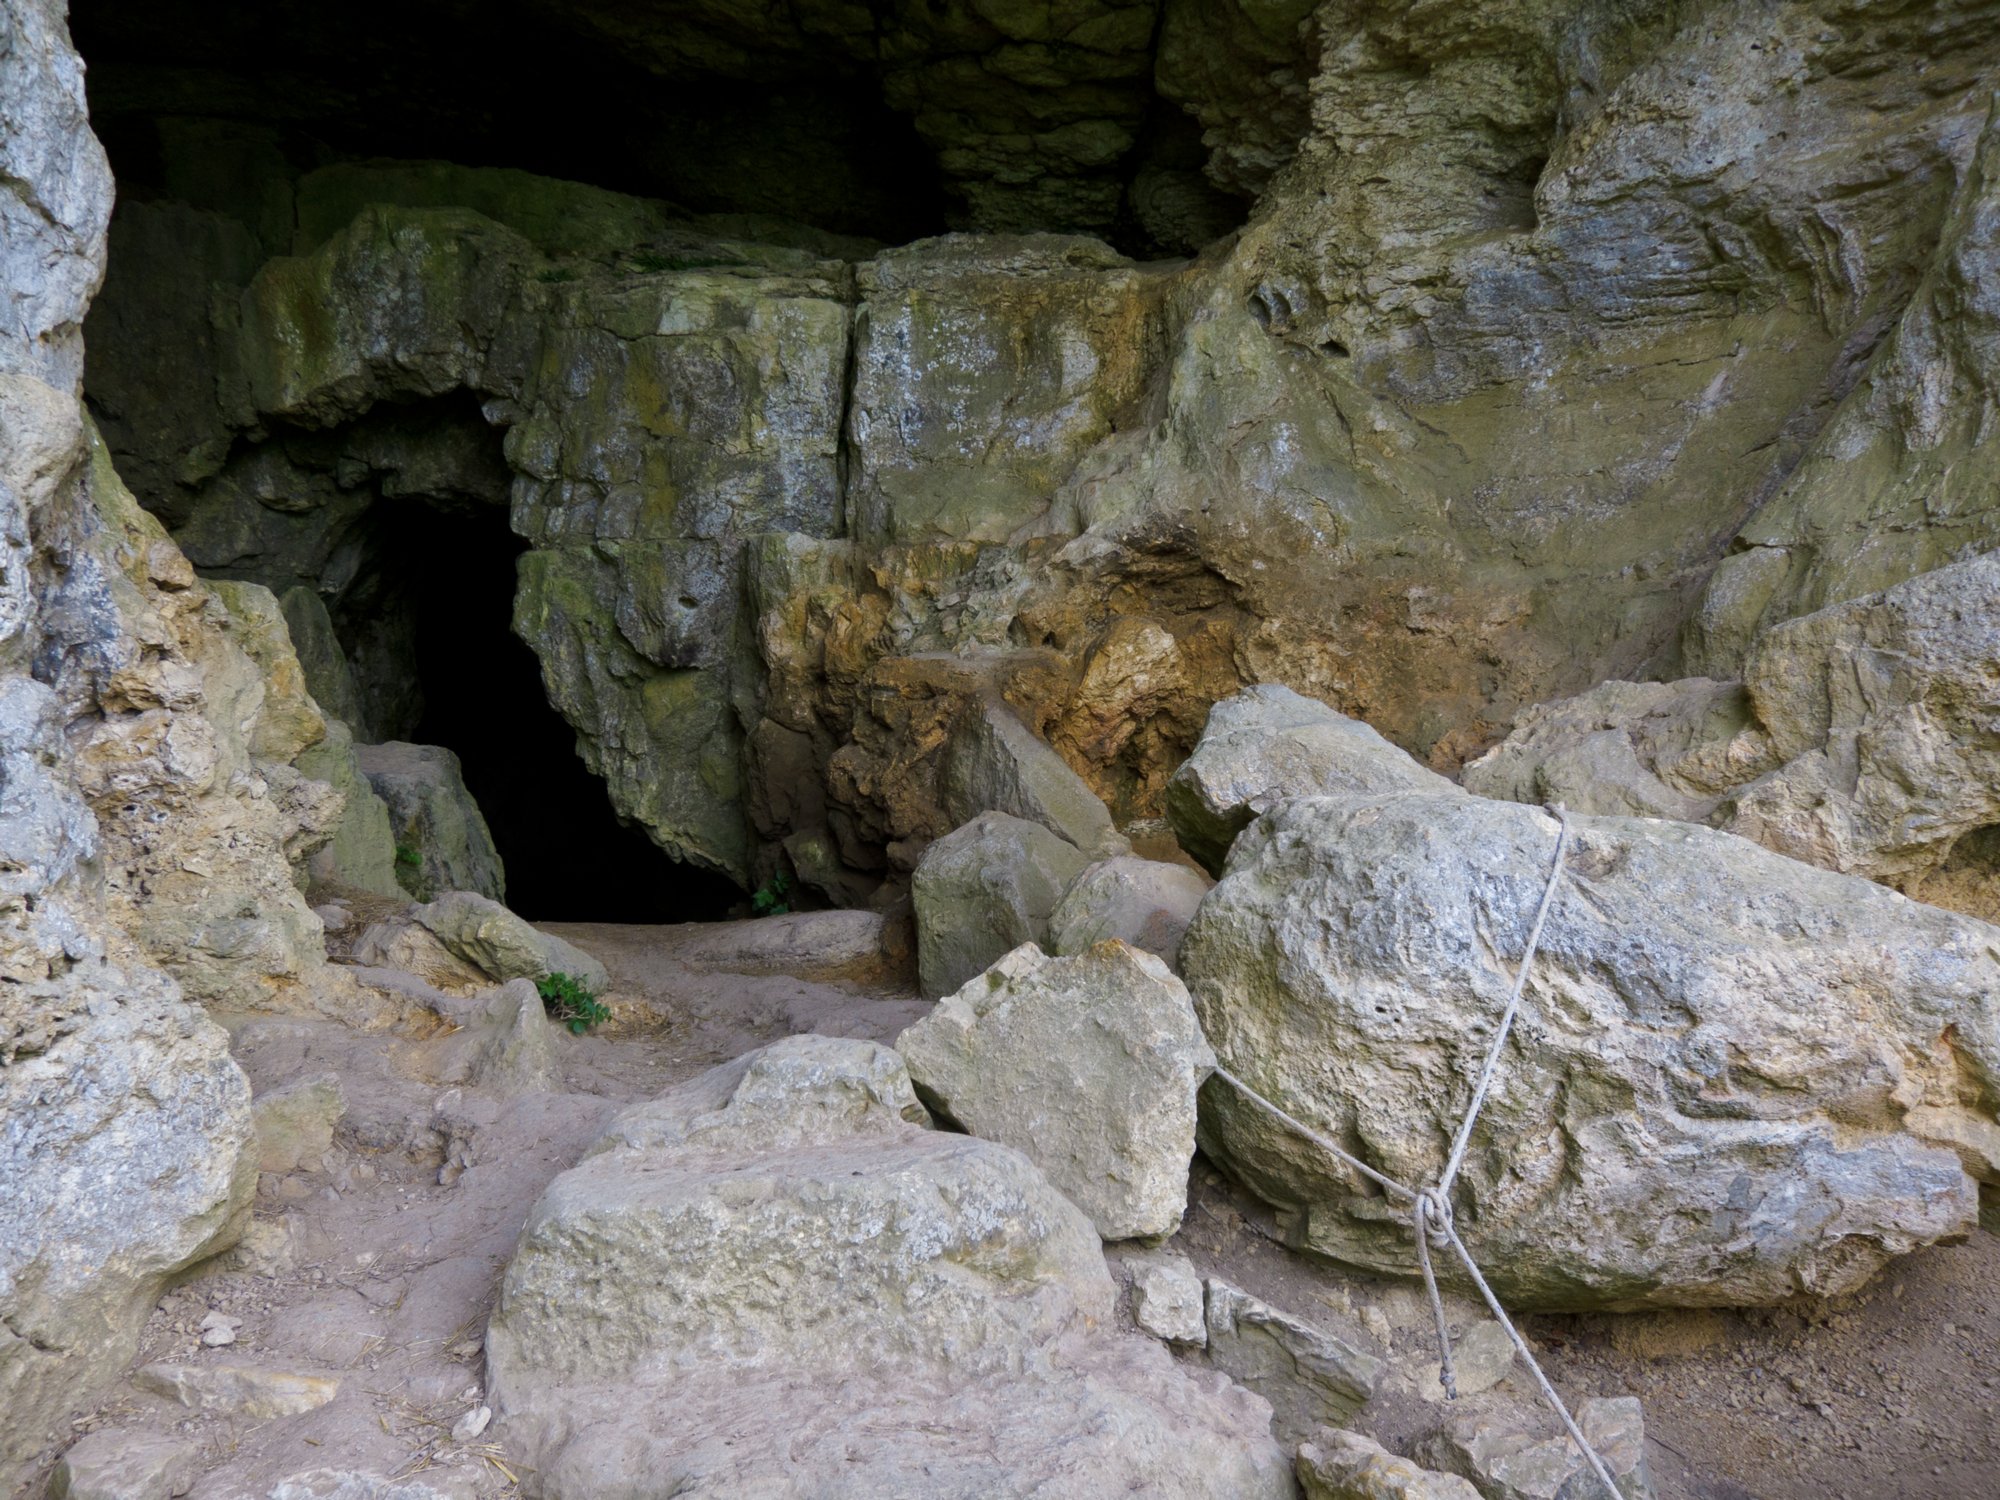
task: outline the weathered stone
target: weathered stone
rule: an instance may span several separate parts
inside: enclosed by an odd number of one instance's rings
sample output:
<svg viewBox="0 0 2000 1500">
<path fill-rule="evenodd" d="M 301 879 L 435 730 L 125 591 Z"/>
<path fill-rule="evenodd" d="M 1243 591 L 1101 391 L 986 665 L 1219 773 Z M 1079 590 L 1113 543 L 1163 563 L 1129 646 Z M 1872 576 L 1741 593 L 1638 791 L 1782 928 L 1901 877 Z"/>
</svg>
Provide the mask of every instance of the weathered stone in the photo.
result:
<svg viewBox="0 0 2000 1500">
<path fill-rule="evenodd" d="M 1678 817 L 1711 823 L 1805 862 L 1871 878 L 1981 916 L 2000 915 L 2000 889 L 1986 860 L 1965 879 L 1940 878 L 1964 847 L 2000 821 L 2000 768 L 1981 728 L 2000 707 L 2000 681 L 1992 667 L 2000 632 L 2000 553 L 1991 553 L 1920 575 L 1885 592 L 1849 601 L 1770 627 L 1747 650 L 1743 685 L 1694 679 L 1668 684 L 1605 684 L 1580 697 L 1530 710 L 1505 742 L 1465 771 L 1471 790 L 1523 800 L 1560 800 L 1576 810 Z"/>
<path fill-rule="evenodd" d="M 307 689 L 323 713 L 352 727 L 365 721 L 362 703 L 346 653 L 338 639 L 325 604 L 316 590 L 296 585 L 279 595 L 279 602 Z"/>
<path fill-rule="evenodd" d="M 1559 1500 L 1578 1492 L 1579 1485 L 1592 1492 L 1602 1492 L 1581 1451 L 1559 1426 L 1553 1414 L 1538 1410 L 1527 1424 L 1471 1411 L 1448 1420 L 1443 1429 L 1420 1442 L 1419 1453 L 1428 1464 L 1468 1479 L 1484 1500 Z M 1627 1500 L 1650 1500 L 1654 1492 L 1645 1461 L 1643 1412 L 1637 1398 L 1588 1398 L 1575 1408 L 1576 1422 Z"/>
<path fill-rule="evenodd" d="M 1368 726 L 1277 684 L 1259 684 L 1215 705 L 1194 754 L 1174 775 L 1166 790 L 1165 812 L 1184 851 L 1219 876 L 1234 838 L 1257 816 L 1284 798 L 1409 790 L 1447 790 L 1451 783 L 1424 768 Z"/>
<path fill-rule="evenodd" d="M 1511 1373 L 1517 1351 L 1505 1328 L 1493 1318 L 1478 1318 L 1452 1326 L 1452 1352 L 1453 1390 L 1458 1398 L 1475 1397 L 1493 1388 Z M 1440 1363 L 1435 1350 L 1427 1350 L 1405 1363 L 1409 1383 L 1427 1400 L 1440 1403 L 1454 1398 L 1442 1384 Z"/>
<path fill-rule="evenodd" d="M 786 913 L 748 923 L 715 924 L 673 947 L 675 959 L 692 966 L 721 972 L 780 973 L 801 977 L 828 978 L 868 976 L 885 966 L 883 914 L 861 909 Z"/>
<path fill-rule="evenodd" d="M 349 726 L 336 719 L 328 719 L 324 739 L 301 754 L 295 764 L 302 774 L 328 784 L 344 799 L 343 810 L 328 842 L 305 858 L 306 877 L 314 885 L 398 899 L 407 894 L 397 877 L 397 841 L 388 808 L 363 772 Z"/>
<path fill-rule="evenodd" d="M 1101 941 L 1117 939 L 1158 956 L 1173 966 L 1184 931 L 1213 881 L 1188 866 L 1124 856 L 1092 864 L 1072 881 L 1049 919 L 1049 949 L 1060 956 L 1079 953 Z"/>
<path fill-rule="evenodd" d="M 519 978 L 538 980 L 557 973 L 566 974 L 597 994 L 609 987 L 610 979 L 602 963 L 566 940 L 536 928 L 491 898 L 465 890 L 450 890 L 412 913 L 414 920 L 438 938 L 448 950 L 493 979 L 503 981 Z"/>
<path fill-rule="evenodd" d="M 1086 853 L 1101 857 L 1125 853 L 1130 845 L 1119 835 L 1103 802 L 1048 744 L 1036 737 L 1006 705 L 986 702 L 966 716 L 945 750 L 942 771 L 943 811 L 956 827 L 987 811 L 997 811 L 1040 824 Z"/>
<path fill-rule="evenodd" d="M 1691 824 L 1573 816 L 1571 848 L 1513 1035 L 1474 1133 L 1456 1197 L 1458 1231 L 1509 1306 L 1748 1305 L 1855 1288 L 1895 1254 L 1964 1234 L 2000 1157 L 2000 1023 L 1993 929 Z M 1440 1169 L 1547 879 L 1558 825 L 1541 811 L 1465 795 L 1404 794 L 1282 803 L 1249 831 L 1182 944 L 1184 973 L 1217 1056 L 1255 1088 L 1399 1181 L 1423 1185 Z M 1230 1091 L 1211 1083 L 1202 1103 L 1203 1147 L 1271 1201 L 1293 1207 L 1299 1245 L 1375 1271 L 1415 1270 L 1405 1217 L 1383 1198 L 1358 1196 L 1345 1170 Z"/>
<path fill-rule="evenodd" d="M 866 544 L 954 541 L 1002 542 L 1046 512 L 1052 493 L 1091 446 L 1109 435 L 1120 415 L 1141 400 L 1171 278 L 1132 265 L 1096 241 L 1045 236 L 992 240 L 952 235 L 887 252 L 860 269 L 863 309 L 850 423 L 859 463 L 852 490 L 853 534 Z"/>
<path fill-rule="evenodd" d="M 1049 957 L 1031 943 L 1016 949 L 939 1002 L 931 1014 L 902 1033 L 896 1044 L 924 1098 L 974 1135 L 1012 1146 L 1037 1164 L 1055 1186 L 1087 1213 L 1105 1240 L 1163 1237 L 1178 1229 L 1186 1206 L 1187 1171 L 1193 1154 L 1197 1092 L 1214 1063 L 1183 985 L 1159 959 L 1112 939 L 1074 957 Z"/>
<path fill-rule="evenodd" d="M 446 748 L 393 741 L 382 745 L 356 745 L 355 752 L 361 771 L 387 807 L 395 843 L 396 876 L 407 891 L 423 901 L 454 891 L 470 892 L 502 902 L 505 895 L 504 870 L 483 816 L 465 786 L 457 756 Z"/>
<path fill-rule="evenodd" d="M 316 1170 L 332 1147 L 334 1130 L 347 1109 L 338 1074 L 322 1073 L 259 1096 L 253 1102 L 258 1171 L 283 1174 L 303 1169 Z"/>
<path fill-rule="evenodd" d="M 1201 1278 L 1184 1256 L 1165 1252 L 1150 1252 L 1127 1259 L 1133 1320 L 1141 1330 L 1170 1343 L 1201 1346 L 1206 1344 L 1205 1287 Z"/>
<path fill-rule="evenodd" d="M 1606 682 L 1577 697 L 1529 708 L 1518 717 L 1507 739 L 1463 769 L 1460 785 L 1482 796 L 1566 808 L 1579 812 L 1708 822 L 1727 789 L 1772 767 L 1775 758 L 1768 737 L 1758 728 L 1749 697 L 1740 684 L 1698 678 L 1669 683 Z"/>
<path fill-rule="evenodd" d="M 141 1431 L 106 1429 L 87 1434 L 65 1452 L 49 1479 L 48 1500 L 173 1500 L 191 1491 L 200 1469 L 200 1456 L 194 1445 L 183 1440 Z"/>
<path fill-rule="evenodd" d="M 1196 1496 L 1285 1496 L 1290 1479 L 1249 1398 L 1202 1390 L 1152 1341 L 1108 1331 L 1114 1291 L 1088 1222 L 1017 1153 L 992 1143 L 929 1131 L 896 1055 L 873 1044 L 797 1036 L 714 1070 L 619 1118 L 577 1167 L 557 1178 L 530 1214 L 487 1335 L 489 1385 L 500 1429 L 553 1489 L 594 1491 L 633 1471 L 685 1494 L 740 1494 L 810 1481 L 816 1493 L 1084 1497 L 1136 1488 Z M 593 1274 L 575 1275 L 585 1243 Z"/>
<path fill-rule="evenodd" d="M 473 1011 L 462 1013 L 463 1043 L 457 1050 L 461 1063 L 444 1071 L 454 1077 L 462 1067 L 465 1080 L 478 1088 L 505 1095 L 561 1090 L 563 1079 L 561 1051 L 562 1029 L 549 1015 L 534 982 L 526 978 L 510 980 Z"/>
<path fill-rule="evenodd" d="M 1043 827 L 1003 813 L 986 813 L 928 847 L 911 883 L 917 923 L 920 990 L 935 999 L 958 989 L 1016 946 L 1045 939 L 1048 921 L 1065 890 L 1088 863 L 1087 857 Z"/>
<path fill-rule="evenodd" d="M 255 1182 L 250 1091 L 219 1027 L 178 998 L 169 980 L 143 968 L 122 973 L 97 959 L 78 964 L 68 981 L 90 1004 L 86 1014 L 62 1022 L 55 1036 L 33 1037 L 0 1072 L 0 1175 L 9 1185 L 0 1200 L 0 1398 L 11 1419 L 0 1454 L 25 1459 L 74 1404 L 117 1376 L 137 1351 L 141 1325 L 170 1277 L 234 1242 L 246 1219 Z M 76 1183 L 92 1184 L 80 1198 Z"/>
<path fill-rule="evenodd" d="M 1307 1500 L 1481 1500 L 1481 1492 L 1457 1474 L 1435 1472 L 1388 1451 L 1359 1433 L 1325 1428 L 1298 1448 L 1298 1474 Z"/>
<path fill-rule="evenodd" d="M 225 1413 L 256 1419 L 284 1417 L 316 1410 L 334 1399 L 341 1385 L 340 1377 L 211 1360 L 193 1364 L 152 1363 L 142 1367 L 132 1375 L 138 1388 L 198 1411 Z"/>
<path fill-rule="evenodd" d="M 1381 1374 L 1381 1362 L 1313 1324 L 1280 1310 L 1212 1276 L 1205 1283 L 1206 1358 L 1210 1364 L 1271 1402 L 1273 1430 L 1289 1445 L 1320 1427 L 1349 1421 L 1373 1394 Z"/>
</svg>

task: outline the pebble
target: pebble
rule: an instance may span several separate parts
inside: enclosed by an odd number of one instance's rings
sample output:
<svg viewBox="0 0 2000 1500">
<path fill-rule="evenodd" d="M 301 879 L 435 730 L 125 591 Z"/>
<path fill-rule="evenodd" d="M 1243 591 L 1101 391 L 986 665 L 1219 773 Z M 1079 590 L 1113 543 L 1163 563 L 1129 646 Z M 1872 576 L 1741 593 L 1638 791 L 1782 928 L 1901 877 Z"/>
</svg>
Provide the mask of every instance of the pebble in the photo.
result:
<svg viewBox="0 0 2000 1500">
<path fill-rule="evenodd" d="M 491 1408 L 483 1405 L 466 1412 L 451 1429 L 451 1437 L 454 1442 L 467 1443 L 479 1437 L 486 1429 L 492 1418 Z"/>
</svg>

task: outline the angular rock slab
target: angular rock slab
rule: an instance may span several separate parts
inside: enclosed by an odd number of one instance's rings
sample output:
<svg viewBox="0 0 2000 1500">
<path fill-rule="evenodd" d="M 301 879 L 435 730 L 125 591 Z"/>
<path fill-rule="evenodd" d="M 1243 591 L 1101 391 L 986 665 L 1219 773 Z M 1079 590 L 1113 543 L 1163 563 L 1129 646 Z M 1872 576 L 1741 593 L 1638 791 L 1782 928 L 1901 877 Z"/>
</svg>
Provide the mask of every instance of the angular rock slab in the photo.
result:
<svg viewBox="0 0 2000 1500">
<path fill-rule="evenodd" d="M 1089 1224 L 1020 1154 L 993 1143 L 931 1131 L 896 1054 L 870 1043 L 797 1036 L 723 1066 L 619 1117 L 577 1167 L 557 1178 L 529 1216 L 487 1334 L 488 1372 L 497 1436 L 534 1465 L 547 1496 L 878 1496 L 882 1495 L 1088 1497 L 1137 1491 L 1204 1498 L 1290 1495 L 1289 1465 L 1267 1434 L 1268 1409 L 1245 1392 L 1201 1385 L 1150 1340 L 1110 1332 L 1114 1289 Z"/>
<path fill-rule="evenodd" d="M 1418 763 L 1367 725 L 1275 683 L 1255 685 L 1214 705 L 1195 752 L 1170 779 L 1165 796 L 1166 816 L 1184 851 L 1218 877 L 1236 837 L 1257 816 L 1283 799 L 1302 796 L 1353 795 L 1402 790 L 1448 792 L 1453 784 Z"/>
<path fill-rule="evenodd" d="M 918 964 L 921 993 L 932 999 L 952 993 L 1015 947 L 1046 938 L 1049 919 L 1066 889 L 1089 862 L 1080 851 L 1042 826 L 1005 813 L 985 813 L 928 846 L 913 875 L 912 896 L 918 931 Z"/>
<path fill-rule="evenodd" d="M 1074 957 L 1049 957 L 1033 944 L 1023 945 L 962 987 L 899 1037 L 896 1044 L 924 1098 L 974 1135 L 1019 1149 L 1086 1213 L 1104 1240 L 1163 1237 L 1178 1229 L 1186 1206 L 1187 1171 L 1195 1148 L 1196 1093 L 1215 1062 L 1184 986 L 1158 958 L 1112 939 Z"/>
<path fill-rule="evenodd" d="M 1328 1427 L 1300 1446 L 1298 1453 L 1298 1473 L 1306 1500 L 1481 1500 L 1481 1492 L 1461 1476 L 1438 1473 L 1392 1453 L 1358 1433 Z"/>
<path fill-rule="evenodd" d="M 1581 1452 L 1551 1412 L 1539 1411 L 1529 1427 L 1475 1410 L 1460 1411 L 1440 1430 L 1417 1444 L 1417 1456 L 1438 1469 L 1464 1477 L 1484 1500 L 1566 1500 L 1576 1495 L 1602 1496 L 1602 1488 Z M 1654 1491 L 1644 1456 L 1644 1422 L 1640 1401 L 1631 1397 L 1587 1399 L 1575 1408 L 1576 1423 L 1627 1500 L 1651 1500 Z"/>
<path fill-rule="evenodd" d="M 1993 1181 L 2000 1156 L 2000 930 L 1911 902 L 1869 882 L 1812 869 L 1710 829 L 1660 821 L 1574 816 L 1571 850 L 1516 1029 L 1499 1068 L 1455 1196 L 1458 1229 L 1500 1293 L 1514 1305 L 1564 1308 L 1753 1305 L 1856 1288 L 1894 1255 L 1966 1234 L 1976 1219 L 1975 1181 Z M 1433 1181 L 1463 1111 L 1548 875 L 1558 824 L 1540 810 L 1464 796 L 1296 800 L 1269 813 L 1238 844 L 1229 873 L 1204 902 L 1181 950 L 1189 988 L 1217 1055 L 1255 1088 L 1406 1184 Z M 1298 1244 L 1351 1264 L 1410 1275 L 1416 1267 L 1403 1213 L 1222 1084 L 1203 1094 L 1203 1146 L 1272 1202 L 1297 1208 Z"/>
<path fill-rule="evenodd" d="M 48 1500 L 172 1500 L 191 1491 L 201 1467 L 199 1451 L 192 1443 L 145 1432 L 110 1429 L 91 1432 L 67 1450 L 51 1475 L 47 1492 Z"/>
<path fill-rule="evenodd" d="M 1272 1404 L 1274 1430 L 1286 1441 L 1294 1443 L 1321 1426 L 1350 1421 L 1374 1394 L 1382 1373 L 1382 1362 L 1333 1335 L 1214 1277 L 1205 1282 L 1206 1355 L 1210 1365 L 1257 1392 Z"/>
<path fill-rule="evenodd" d="M 1060 955 L 1080 953 L 1098 942 L 1116 938 L 1174 963 L 1188 923 L 1213 882 L 1198 870 L 1182 865 L 1124 855 L 1092 864 L 1073 881 L 1049 919 L 1049 948 Z"/>
<path fill-rule="evenodd" d="M 497 901 L 468 890 L 452 890 L 416 910 L 414 919 L 438 938 L 448 950 L 493 979 L 503 982 L 519 978 L 538 980 L 560 972 L 580 981 L 594 993 L 602 993 L 609 986 L 609 974 L 599 960 L 558 936 L 541 931 Z"/>
<path fill-rule="evenodd" d="M 1040 824 L 1086 853 L 1101 857 L 1126 853 L 1130 844 L 1118 833 L 1104 803 L 1060 755 L 1004 704 L 989 702 L 973 707 L 958 725 L 942 759 L 943 811 L 959 825 L 986 811 L 999 811 Z"/>
</svg>

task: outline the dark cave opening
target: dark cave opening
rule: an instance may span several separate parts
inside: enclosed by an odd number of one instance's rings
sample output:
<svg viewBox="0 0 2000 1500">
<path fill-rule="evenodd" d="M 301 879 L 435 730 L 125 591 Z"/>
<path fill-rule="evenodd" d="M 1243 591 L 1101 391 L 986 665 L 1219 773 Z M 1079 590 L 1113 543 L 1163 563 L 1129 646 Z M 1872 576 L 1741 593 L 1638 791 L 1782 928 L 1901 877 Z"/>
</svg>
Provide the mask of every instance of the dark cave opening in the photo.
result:
<svg viewBox="0 0 2000 1500">
<path fill-rule="evenodd" d="M 503 512 L 490 508 L 459 514 L 407 503 L 393 506 L 383 525 L 386 558 L 396 559 L 411 619 L 417 680 L 424 704 L 412 735 L 417 742 L 446 746 L 459 756 L 465 781 L 488 824 L 506 871 L 508 905 L 529 920 L 658 923 L 721 919 L 743 896 L 726 876 L 669 858 L 640 827 L 619 820 L 603 783 L 579 758 L 574 730 L 547 701 L 537 657 L 511 630 L 516 564 L 526 545 L 508 529 Z"/>
<path fill-rule="evenodd" d="M 260 188 L 228 177 L 298 175 L 335 162 L 380 158 L 445 160 L 471 167 L 504 167 L 668 201 L 689 212 L 769 215 L 827 231 L 894 243 L 944 231 L 946 202 L 938 165 L 907 116 L 889 108 L 878 89 L 833 58 L 772 59 L 769 67 L 731 69 L 691 37 L 685 64 L 670 78 L 603 31 L 600 19 L 529 0 L 350 0 L 339 7 L 260 0 L 75 0 L 71 31 L 85 59 L 92 124 L 105 145 L 123 196 L 178 198 L 217 208 Z M 670 13 L 640 19 L 672 31 Z"/>
</svg>

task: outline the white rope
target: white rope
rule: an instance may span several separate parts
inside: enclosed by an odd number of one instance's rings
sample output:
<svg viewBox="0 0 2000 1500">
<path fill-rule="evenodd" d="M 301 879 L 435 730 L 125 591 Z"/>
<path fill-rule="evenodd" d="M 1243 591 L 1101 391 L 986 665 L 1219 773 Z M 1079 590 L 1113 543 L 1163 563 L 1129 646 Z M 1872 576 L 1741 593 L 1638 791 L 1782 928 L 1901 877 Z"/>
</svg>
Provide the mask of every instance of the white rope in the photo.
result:
<svg viewBox="0 0 2000 1500">
<path fill-rule="evenodd" d="M 1553 1387 L 1456 1232 L 1449 1198 L 1524 996 L 1526 983 L 1563 868 L 1570 829 L 1567 811 L 1558 804 L 1552 809 L 1559 820 L 1558 835 L 1543 893 L 1535 913 L 1509 999 L 1484 1062 L 1443 1171 L 1434 1187 L 1416 1190 L 1380 1172 L 1265 1097 L 1219 1063 L 1213 1072 L 1242 1096 L 1315 1145 L 1393 1195 L 1409 1201 L 1418 1262 L 1434 1320 L 1440 1351 L 1440 1380 L 1449 1401 L 1458 1398 L 1447 1315 L 1437 1284 L 1431 1253 L 1432 1246 L 1452 1249 L 1532 1374 L 1540 1390 L 1612 1500 L 1620 1500 L 1620 1493 L 1608 1470 Z"/>
</svg>

